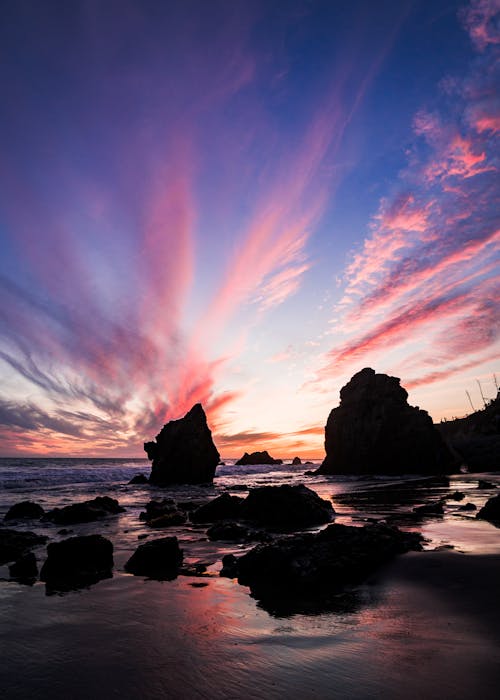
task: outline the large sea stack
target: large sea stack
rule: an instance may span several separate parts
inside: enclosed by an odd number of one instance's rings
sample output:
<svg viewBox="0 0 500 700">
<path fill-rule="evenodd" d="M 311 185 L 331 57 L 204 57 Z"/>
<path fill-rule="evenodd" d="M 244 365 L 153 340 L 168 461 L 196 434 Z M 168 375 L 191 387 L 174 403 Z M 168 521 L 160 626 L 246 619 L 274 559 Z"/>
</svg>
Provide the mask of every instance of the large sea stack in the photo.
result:
<svg viewBox="0 0 500 700">
<path fill-rule="evenodd" d="M 196 404 L 184 417 L 178 420 L 173 420 L 167 423 L 153 441 L 144 444 L 144 448 L 152 464 L 150 483 L 158 485 L 181 484 L 195 484 L 212 482 L 220 457 L 212 439 L 211 431 L 208 427 L 205 413 L 200 403 Z"/>
<path fill-rule="evenodd" d="M 410 406 L 407 401 L 408 395 L 405 389 L 400 386 L 400 379 L 383 374 L 376 374 L 372 368 L 365 368 L 353 376 L 340 392 L 340 405 L 330 412 L 325 429 L 325 446 L 326 456 L 317 473 L 326 474 L 391 474 L 420 473 L 424 474 L 451 473 L 457 466 L 456 461 L 426 411 Z"/>
</svg>

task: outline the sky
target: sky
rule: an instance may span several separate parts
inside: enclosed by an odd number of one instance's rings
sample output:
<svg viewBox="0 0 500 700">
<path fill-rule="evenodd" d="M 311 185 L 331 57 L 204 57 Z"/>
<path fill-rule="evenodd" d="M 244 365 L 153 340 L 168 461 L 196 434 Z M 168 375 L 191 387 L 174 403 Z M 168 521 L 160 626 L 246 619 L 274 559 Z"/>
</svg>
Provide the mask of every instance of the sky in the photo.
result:
<svg viewBox="0 0 500 700">
<path fill-rule="evenodd" d="M 211 0 L 21 0 L 0 5 L 0 456 L 143 456 L 142 446 L 169 420 L 180 418 L 197 402 L 202 402 L 220 454 L 229 457 L 264 448 L 276 456 L 322 458 L 325 421 L 350 377 L 365 366 L 400 378 L 411 403 L 427 410 L 436 422 L 471 412 L 467 390 L 476 409 L 495 396 L 500 373 L 499 251 L 500 247 L 500 0 Z"/>
</svg>

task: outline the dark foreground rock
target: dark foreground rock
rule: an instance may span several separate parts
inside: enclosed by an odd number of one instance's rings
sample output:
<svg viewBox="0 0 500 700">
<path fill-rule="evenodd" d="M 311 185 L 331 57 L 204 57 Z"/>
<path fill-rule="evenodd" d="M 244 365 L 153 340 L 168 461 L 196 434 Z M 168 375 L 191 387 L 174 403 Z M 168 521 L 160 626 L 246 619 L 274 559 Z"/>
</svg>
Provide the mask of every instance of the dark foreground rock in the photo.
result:
<svg viewBox="0 0 500 700">
<path fill-rule="evenodd" d="M 87 536 L 74 537 L 49 544 L 47 548 L 47 558 L 40 572 L 40 579 L 46 582 L 48 591 L 66 591 L 85 587 L 93 584 L 104 578 L 112 577 L 113 561 L 113 545 L 109 540 L 100 535 L 89 535 Z"/>
<path fill-rule="evenodd" d="M 176 578 L 183 559 L 183 552 L 179 547 L 178 541 L 176 537 L 166 537 L 149 541 L 147 543 L 140 545 L 125 565 L 125 570 L 130 573 L 141 576 L 163 580 L 170 580 Z"/>
<path fill-rule="evenodd" d="M 395 474 L 414 473 L 431 474 L 451 472 L 459 465 L 426 412 L 407 403 L 408 393 L 401 386 L 398 378 L 376 373 L 373 369 L 365 368 L 356 374 L 340 391 L 340 405 L 331 411 L 325 429 L 325 446 L 326 456 L 317 473 L 324 474 Z"/>
<path fill-rule="evenodd" d="M 149 480 L 148 477 L 143 474 L 138 474 L 133 477 L 128 483 L 130 485 L 140 485 L 149 484 Z"/>
<path fill-rule="evenodd" d="M 145 520 L 148 526 L 155 528 L 163 528 L 183 524 L 188 520 L 184 511 L 179 509 L 175 501 L 171 499 L 166 498 L 158 501 L 152 499 L 146 506 L 146 511 L 140 514 L 140 519 Z"/>
<path fill-rule="evenodd" d="M 38 575 L 38 568 L 36 558 L 33 552 L 29 552 L 16 560 L 13 564 L 9 566 L 9 573 L 11 578 L 18 580 L 22 582 L 27 582 L 31 583 L 35 581 Z"/>
<path fill-rule="evenodd" d="M 476 517 L 479 519 L 483 519 L 494 522 L 500 524 L 500 494 L 489 499 L 486 503 L 479 511 Z"/>
<path fill-rule="evenodd" d="M 235 464 L 240 466 L 249 465 L 278 465 L 283 463 L 283 460 L 277 459 L 272 458 L 266 450 L 262 451 L 256 451 L 250 454 L 246 452 L 244 454 Z"/>
<path fill-rule="evenodd" d="M 45 514 L 44 519 L 59 525 L 64 525 L 91 522 L 101 519 L 110 515 L 114 515 L 124 512 L 126 509 L 119 505 L 118 500 L 105 496 L 99 496 L 94 499 L 51 510 Z"/>
<path fill-rule="evenodd" d="M 224 562 L 225 573 L 237 576 L 239 583 L 250 587 L 251 594 L 273 613 L 298 602 L 305 597 L 321 598 L 337 592 L 342 586 L 359 583 L 378 567 L 393 557 L 407 551 L 421 549 L 421 534 L 407 533 L 387 525 L 377 524 L 363 527 L 332 525 L 316 534 L 303 534 L 280 539 L 270 544 L 259 545 L 238 559 Z"/>
<path fill-rule="evenodd" d="M 413 512 L 419 515 L 444 515 L 444 510 L 442 502 L 431 503 L 422 505 L 414 508 Z"/>
<path fill-rule="evenodd" d="M 237 519 L 240 515 L 241 504 L 245 500 L 241 497 L 233 496 L 226 492 L 220 496 L 201 506 L 192 512 L 190 516 L 191 521 L 195 523 L 212 522 L 229 519 Z"/>
<path fill-rule="evenodd" d="M 39 519 L 43 516 L 45 512 L 42 506 L 34 502 L 28 500 L 17 503 L 12 506 L 11 507 L 6 514 L 4 519 L 7 520 L 34 519 Z"/>
<path fill-rule="evenodd" d="M 297 485 L 265 486 L 252 489 L 242 504 L 240 512 L 242 518 L 267 527 L 280 529 L 301 528 L 327 523 L 333 519 L 334 513 L 333 507 L 330 501 L 322 499 L 312 490 L 301 484 Z"/>
<path fill-rule="evenodd" d="M 149 483 L 162 486 L 176 483 L 181 484 L 195 484 L 212 482 L 220 457 L 212 439 L 211 431 L 208 427 L 206 417 L 201 404 L 197 404 L 181 419 L 171 421 L 164 426 L 154 441 L 145 443 L 144 448 L 153 465 Z"/>
<path fill-rule="evenodd" d="M 48 538 L 45 536 L 41 536 L 31 532 L 24 532 L 6 528 L 0 528 L 0 565 L 17 560 L 33 548 L 46 542 Z"/>
</svg>

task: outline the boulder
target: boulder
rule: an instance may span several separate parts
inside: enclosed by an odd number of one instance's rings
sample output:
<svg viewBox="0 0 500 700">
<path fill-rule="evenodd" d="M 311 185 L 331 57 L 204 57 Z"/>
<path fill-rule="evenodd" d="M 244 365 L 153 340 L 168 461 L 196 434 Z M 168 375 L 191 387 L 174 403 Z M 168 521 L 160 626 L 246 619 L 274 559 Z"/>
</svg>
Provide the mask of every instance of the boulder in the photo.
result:
<svg viewBox="0 0 500 700">
<path fill-rule="evenodd" d="M 334 518 L 334 510 L 330 501 L 320 498 L 317 493 L 303 485 L 285 485 L 278 486 L 265 486 L 252 489 L 241 505 L 240 517 L 271 528 L 286 529 L 304 528 L 329 522 Z"/>
<path fill-rule="evenodd" d="M 4 518 L 5 520 L 34 519 L 39 519 L 43 516 L 45 511 L 42 506 L 34 502 L 28 500 L 17 503 L 10 507 Z"/>
<path fill-rule="evenodd" d="M 464 493 L 457 490 L 448 496 L 448 499 L 452 500 L 459 501 L 463 500 L 465 498 L 465 494 Z"/>
<path fill-rule="evenodd" d="M 295 457 L 294 457 L 291 463 L 291 464 L 295 466 L 300 465 L 302 464 L 301 459 L 297 456 Z"/>
<path fill-rule="evenodd" d="M 179 510 L 172 510 L 147 521 L 147 525 L 152 528 L 163 528 L 180 525 L 184 524 L 187 520 L 186 514 Z"/>
<path fill-rule="evenodd" d="M 272 458 L 266 450 L 262 451 L 257 451 L 250 454 L 246 452 L 244 454 L 235 464 L 240 466 L 249 465 L 278 465 L 283 463 L 283 460 L 277 459 Z"/>
<path fill-rule="evenodd" d="M 340 405 L 331 411 L 325 429 L 325 459 L 318 470 L 319 474 L 359 474 L 450 473 L 458 464 L 427 413 L 407 403 L 408 394 L 401 386 L 398 378 L 376 373 L 373 369 L 365 368 L 356 374 L 340 391 Z"/>
<path fill-rule="evenodd" d="M 497 523 L 500 523 L 500 494 L 489 499 L 483 507 L 479 511 L 475 517 L 479 519 L 483 519 Z"/>
<path fill-rule="evenodd" d="M 436 502 L 434 503 L 426 504 L 413 508 L 413 512 L 420 515 L 443 515 L 444 513 L 443 504 L 440 502 Z"/>
<path fill-rule="evenodd" d="M 477 506 L 474 504 L 470 502 L 467 503 L 461 506 L 459 506 L 458 510 L 461 511 L 473 511 L 477 510 Z"/>
<path fill-rule="evenodd" d="M 140 485 L 149 484 L 149 480 L 148 477 L 141 473 L 141 474 L 136 475 L 127 483 L 130 485 Z"/>
<path fill-rule="evenodd" d="M 225 562 L 222 575 L 237 576 L 239 584 L 249 586 L 253 596 L 260 600 L 264 607 L 273 613 L 288 605 L 292 607 L 305 596 L 312 597 L 318 600 L 338 591 L 340 587 L 361 582 L 378 567 L 396 555 L 411 550 L 421 550 L 421 536 L 417 533 L 408 533 L 384 524 L 376 524 L 363 527 L 332 525 L 316 534 L 309 533 L 283 538 L 269 544 L 259 545 L 238 559 Z"/>
<path fill-rule="evenodd" d="M 11 578 L 26 581 L 32 582 L 38 577 L 38 570 L 36 558 L 33 552 L 28 552 L 14 562 L 16 563 L 9 566 L 9 573 Z"/>
<path fill-rule="evenodd" d="M 191 521 L 195 523 L 212 522 L 222 520 L 238 518 L 239 517 L 241 505 L 244 500 L 243 497 L 233 496 L 226 492 L 225 493 L 194 510 L 190 515 Z"/>
<path fill-rule="evenodd" d="M 52 509 L 45 514 L 44 519 L 56 524 L 65 525 L 80 523 L 92 522 L 108 516 L 124 512 L 126 509 L 119 505 L 118 500 L 105 496 L 103 497 L 97 497 L 91 500 L 86 501 L 59 508 Z"/>
<path fill-rule="evenodd" d="M 212 482 L 219 459 L 219 454 L 213 442 L 211 432 L 208 427 L 205 414 L 201 404 L 196 404 L 183 418 L 171 421 L 165 425 L 153 441 L 144 444 L 144 448 L 152 464 L 150 483 L 162 486 L 173 484 L 195 484 Z"/>
<path fill-rule="evenodd" d="M 25 532 L 12 529 L 0 528 L 0 565 L 17 560 L 34 547 L 43 544 L 47 541 L 48 537 L 38 535 L 32 532 Z"/>
<path fill-rule="evenodd" d="M 65 591 L 88 586 L 93 584 L 104 578 L 112 577 L 113 559 L 113 545 L 109 540 L 100 535 L 89 535 L 69 538 L 58 542 L 50 543 L 47 547 L 47 558 L 40 572 L 40 579 L 46 582 L 48 589 L 54 591 Z"/>
<path fill-rule="evenodd" d="M 183 559 L 183 552 L 179 547 L 177 537 L 166 537 L 149 541 L 139 546 L 124 566 L 126 571 L 135 575 L 164 580 L 170 580 L 176 578 L 178 571 Z"/>
<path fill-rule="evenodd" d="M 149 521 L 178 509 L 177 508 L 175 500 L 169 498 L 165 498 L 158 501 L 154 500 L 149 501 L 145 506 L 146 510 L 140 513 L 139 520 Z"/>
<path fill-rule="evenodd" d="M 495 489 L 496 485 L 492 482 L 485 480 L 479 479 L 478 482 L 477 488 L 482 490 L 489 489 Z"/>
</svg>

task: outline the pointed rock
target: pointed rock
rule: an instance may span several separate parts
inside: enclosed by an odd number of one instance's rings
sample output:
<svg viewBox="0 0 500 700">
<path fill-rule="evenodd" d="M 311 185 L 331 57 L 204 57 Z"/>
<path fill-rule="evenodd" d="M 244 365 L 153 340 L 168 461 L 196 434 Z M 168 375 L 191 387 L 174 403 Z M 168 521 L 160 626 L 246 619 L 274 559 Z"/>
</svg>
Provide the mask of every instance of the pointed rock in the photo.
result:
<svg viewBox="0 0 500 700">
<path fill-rule="evenodd" d="M 144 443 L 144 448 L 152 464 L 150 483 L 157 485 L 182 484 L 194 484 L 212 482 L 220 458 L 217 450 L 213 442 L 211 432 L 207 424 L 206 416 L 201 404 L 196 404 L 183 418 L 171 421 L 164 426 L 153 442 Z"/>
</svg>

